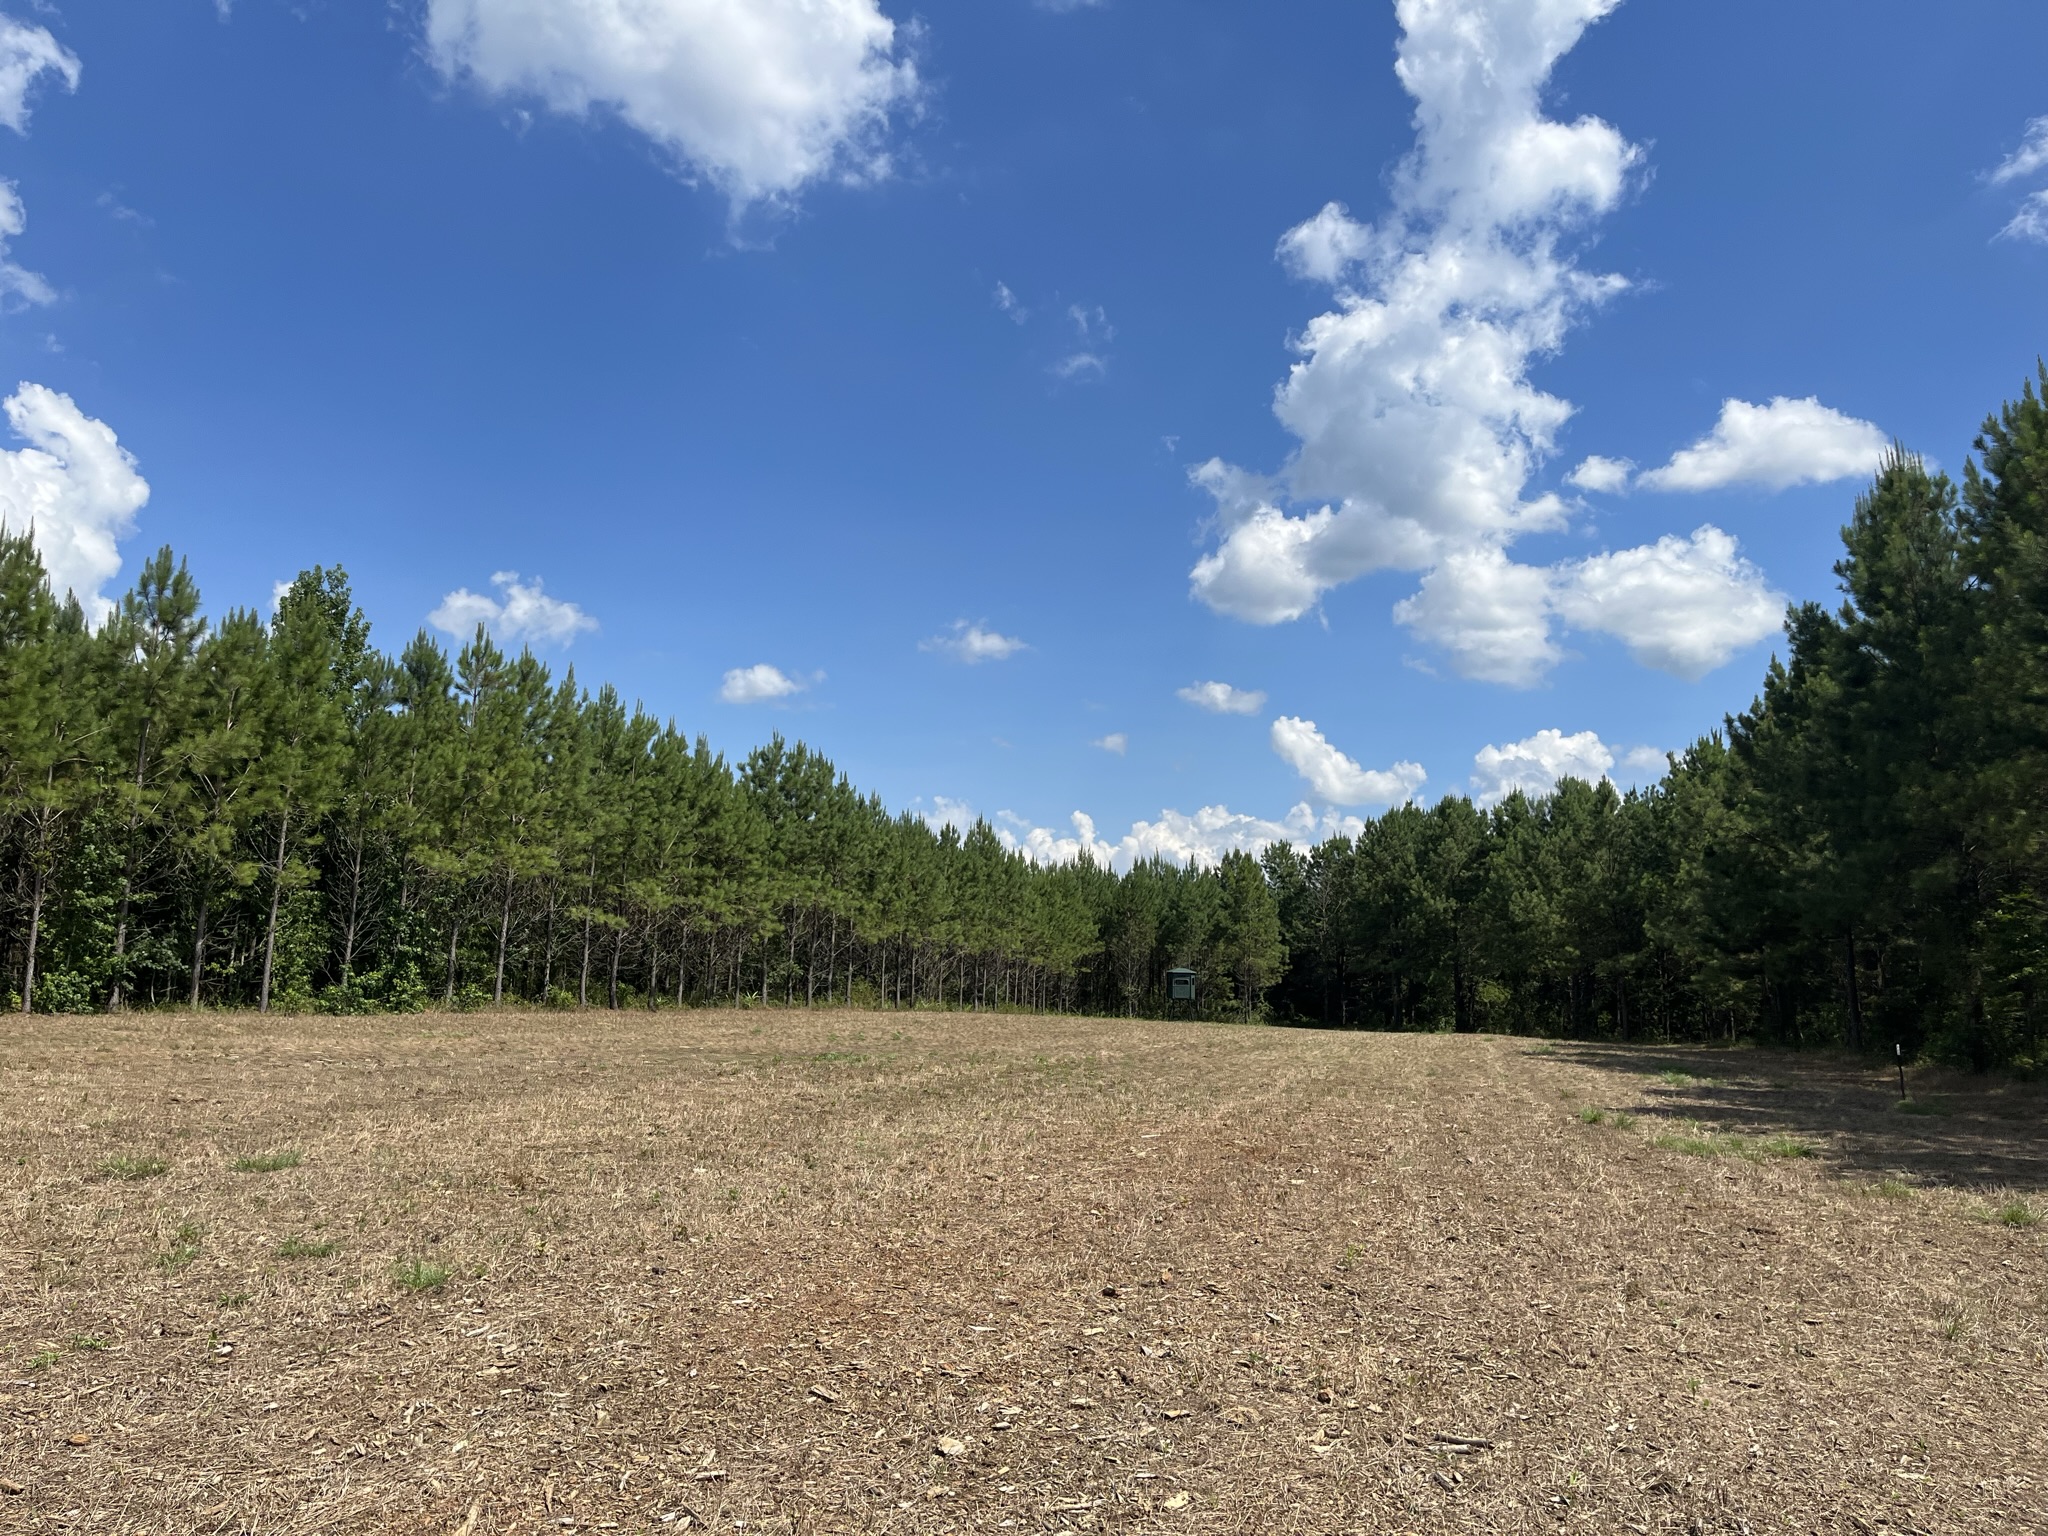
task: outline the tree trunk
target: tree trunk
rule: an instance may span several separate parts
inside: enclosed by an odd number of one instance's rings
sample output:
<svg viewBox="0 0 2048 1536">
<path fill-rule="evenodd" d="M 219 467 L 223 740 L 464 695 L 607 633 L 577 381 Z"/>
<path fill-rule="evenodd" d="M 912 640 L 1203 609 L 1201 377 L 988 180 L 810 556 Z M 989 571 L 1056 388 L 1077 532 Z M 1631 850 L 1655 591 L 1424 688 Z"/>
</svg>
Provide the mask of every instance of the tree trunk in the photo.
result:
<svg viewBox="0 0 2048 1536">
<path fill-rule="evenodd" d="M 359 929 L 360 902 L 363 873 L 363 855 L 361 843 L 357 841 L 352 851 L 351 864 L 351 885 L 348 914 L 344 930 L 340 975 L 341 986 L 345 989 L 349 987 L 352 978 L 353 956 Z"/>
<path fill-rule="evenodd" d="M 46 873 L 38 861 L 32 888 L 31 909 L 20 1011 L 25 1014 L 32 1012 L 40 923 L 46 892 Z"/>
<path fill-rule="evenodd" d="M 272 895 L 270 903 L 266 931 L 263 967 L 259 995 L 259 1013 L 267 1013 L 269 1009 L 273 972 L 276 929 L 285 871 L 285 858 L 290 813 L 288 809 L 281 815 Z"/>
<path fill-rule="evenodd" d="M 547 1002 L 552 990 L 552 955 L 556 916 L 557 892 L 554 882 L 550 880 L 548 890 L 548 901 L 544 943 L 543 970 L 540 987 L 540 997 L 543 1003 Z"/>
<path fill-rule="evenodd" d="M 578 1008 L 588 1008 L 588 984 L 591 956 L 592 920 L 587 911 L 583 927 L 581 965 L 578 990 Z"/>
<path fill-rule="evenodd" d="M 614 949 L 609 974 L 608 1009 L 615 1011 L 619 1008 L 618 988 L 619 974 L 626 931 L 623 924 L 616 931 Z"/>
<path fill-rule="evenodd" d="M 509 930 L 509 918 L 515 879 L 509 870 L 506 876 L 501 911 L 500 931 L 498 937 L 493 996 L 493 1007 L 502 1005 L 506 955 Z"/>
<path fill-rule="evenodd" d="M 209 891 L 203 885 L 200 892 L 195 929 L 195 938 L 190 983 L 190 1006 L 196 1009 L 200 1005 L 203 973 L 203 958 L 207 937 L 207 922 L 209 911 Z"/>
<path fill-rule="evenodd" d="M 123 967 L 131 908 L 134 867 L 132 844 L 133 833 L 131 828 L 130 840 L 131 846 L 124 863 L 124 873 L 114 942 L 113 975 L 107 1007 L 109 1012 L 119 1011 L 123 1001 Z"/>
<path fill-rule="evenodd" d="M 449 948 L 445 994 L 445 1005 L 452 1008 L 454 1004 L 457 976 L 460 922 L 459 917 L 451 920 L 451 935 Z"/>
</svg>

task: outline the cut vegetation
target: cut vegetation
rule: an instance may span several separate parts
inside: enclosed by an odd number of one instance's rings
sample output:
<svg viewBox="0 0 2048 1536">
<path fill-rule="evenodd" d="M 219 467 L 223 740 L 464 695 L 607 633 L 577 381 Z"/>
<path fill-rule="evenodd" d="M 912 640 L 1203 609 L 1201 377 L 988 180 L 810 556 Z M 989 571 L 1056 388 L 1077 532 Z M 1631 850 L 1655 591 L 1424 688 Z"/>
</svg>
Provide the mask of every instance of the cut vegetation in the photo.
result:
<svg viewBox="0 0 2048 1536">
<path fill-rule="evenodd" d="M 2019 1531 L 2048 1529 L 2048 1331 L 2042 1090 L 1949 1078 L 1939 1119 L 1901 1117 L 1882 1073 L 1824 1059 L 1430 1035 L 1382 1035 L 1012 1016 L 749 1011 L 336 1019 L 95 1017 L 13 1029 L 0 1054 L 1 1298 L 3 1527 L 118 1530 L 497 1536 L 575 1530 L 844 1536 L 1122 1533 Z M 249 1179 L 238 1145 L 301 1149 L 290 1180 Z M 168 1170 L 135 1146 L 177 1149 L 171 1185 L 130 1184 Z"/>
</svg>

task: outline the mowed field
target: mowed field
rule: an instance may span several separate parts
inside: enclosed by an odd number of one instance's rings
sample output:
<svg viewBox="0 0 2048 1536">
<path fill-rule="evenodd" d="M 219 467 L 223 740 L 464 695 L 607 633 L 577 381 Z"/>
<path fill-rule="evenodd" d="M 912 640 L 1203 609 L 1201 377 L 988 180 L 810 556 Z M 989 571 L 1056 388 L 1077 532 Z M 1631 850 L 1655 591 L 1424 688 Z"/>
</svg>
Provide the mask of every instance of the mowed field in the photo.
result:
<svg viewBox="0 0 2048 1536">
<path fill-rule="evenodd" d="M 7 1022 L 0 1059 L 0 1530 L 198 1533 L 806 1532 L 2016 1532 L 2048 1530 L 2048 1222 L 2048 1106 L 2039 1088 L 1923 1078 L 1910 1115 L 1886 1075 L 1849 1063 L 1772 1055 L 1050 1018 L 791 1012 L 328 1019 L 133 1016 Z"/>
</svg>

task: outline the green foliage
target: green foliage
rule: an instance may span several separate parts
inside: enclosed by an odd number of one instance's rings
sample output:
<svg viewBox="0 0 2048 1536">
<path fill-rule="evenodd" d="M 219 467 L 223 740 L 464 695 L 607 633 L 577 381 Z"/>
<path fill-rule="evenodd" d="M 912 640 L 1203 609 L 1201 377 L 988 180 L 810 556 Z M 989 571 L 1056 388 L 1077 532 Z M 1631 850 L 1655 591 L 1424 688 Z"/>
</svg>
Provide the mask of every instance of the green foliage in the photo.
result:
<svg viewBox="0 0 2048 1536">
<path fill-rule="evenodd" d="M 394 1270 L 394 1278 L 402 1288 L 416 1293 L 437 1289 L 450 1278 L 450 1270 L 445 1266 L 418 1258 L 399 1263 Z"/>
<path fill-rule="evenodd" d="M 332 1240 L 314 1241 L 290 1236 L 278 1245 L 274 1255 L 280 1259 L 323 1258 L 331 1256 L 339 1246 Z M 401 1272 L 400 1281 L 412 1289 L 420 1289 L 425 1287 L 413 1284 L 405 1278 L 405 1272 Z"/>
<path fill-rule="evenodd" d="M 197 1224 L 188 1220 L 179 1225 L 168 1248 L 155 1257 L 156 1266 L 170 1274 L 188 1265 L 199 1256 L 202 1230 Z"/>
<path fill-rule="evenodd" d="M 553 1008 L 648 1008 L 697 1003 L 1165 1014 L 1167 969 L 1194 969 L 1203 1017 L 1576 1038 L 1843 1046 L 2030 1074 L 2048 1069 L 2048 405 L 2033 383 L 1985 423 L 1959 485 L 1897 449 L 1848 511 L 1836 609 L 1799 605 L 1751 706 L 1670 759 L 1660 782 L 1633 792 L 1566 778 L 1547 795 L 1399 806 L 1313 848 L 1278 845 L 1196 869 L 1148 858 L 1117 875 L 1086 856 L 1041 866 L 988 824 L 935 827 L 864 796 L 816 749 L 776 737 L 733 764 L 673 725 L 477 633 L 451 657 L 426 633 L 382 655 L 340 569 L 313 567 L 288 586 L 270 618 L 242 609 L 208 619 L 187 569 L 161 550 L 99 630 L 52 592 L 28 535 L 0 535 L 0 997 L 31 1013 L 178 1003 L 348 1014 L 537 1001 Z"/>
</svg>

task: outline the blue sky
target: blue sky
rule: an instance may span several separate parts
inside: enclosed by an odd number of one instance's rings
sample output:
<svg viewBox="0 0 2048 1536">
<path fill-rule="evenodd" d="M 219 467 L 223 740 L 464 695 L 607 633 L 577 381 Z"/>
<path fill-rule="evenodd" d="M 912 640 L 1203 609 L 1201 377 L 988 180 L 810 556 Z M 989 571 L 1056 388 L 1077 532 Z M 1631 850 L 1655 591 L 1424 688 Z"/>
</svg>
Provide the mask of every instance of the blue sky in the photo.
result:
<svg viewBox="0 0 2048 1536">
<path fill-rule="evenodd" d="M 1079 810 L 1103 849 L 1194 854 L 1335 825 L 1396 800 L 1607 769 L 1625 783 L 1753 696 L 1785 598 L 1829 598 L 1837 531 L 1879 445 L 1892 436 L 1958 470 L 1976 425 L 2048 348 L 2048 12 L 2033 0 L 1679 4 L 1666 0 L 1424 0 L 1299 3 L 755 0 L 738 31 L 702 0 L 413 0 L 389 4 L 166 1 L 14 8 L 0 41 L 0 175 L 13 185 L 0 331 L 15 434 L 0 469 L 0 516 L 36 523 L 50 563 L 82 596 L 116 595 L 159 542 L 190 556 L 212 608 L 259 603 L 304 564 L 341 562 L 389 649 L 424 624 L 488 622 L 738 755 L 775 729 L 811 741 L 893 806 L 982 814 L 1050 857 L 1073 847 Z"/>
</svg>

